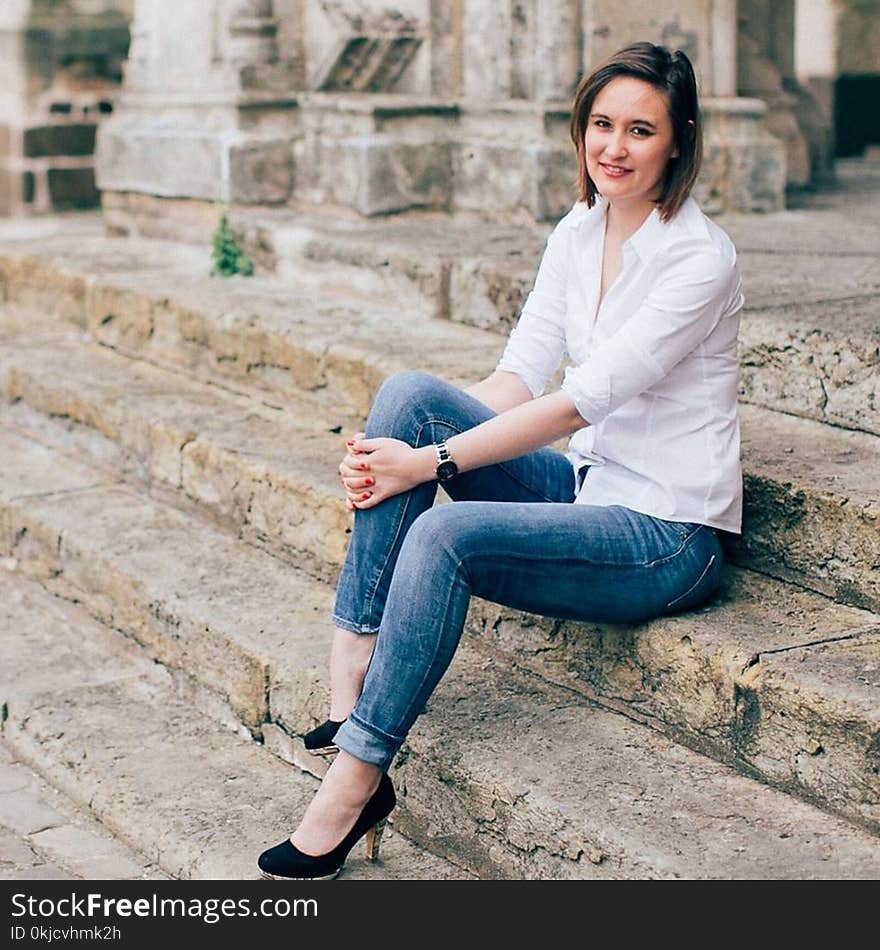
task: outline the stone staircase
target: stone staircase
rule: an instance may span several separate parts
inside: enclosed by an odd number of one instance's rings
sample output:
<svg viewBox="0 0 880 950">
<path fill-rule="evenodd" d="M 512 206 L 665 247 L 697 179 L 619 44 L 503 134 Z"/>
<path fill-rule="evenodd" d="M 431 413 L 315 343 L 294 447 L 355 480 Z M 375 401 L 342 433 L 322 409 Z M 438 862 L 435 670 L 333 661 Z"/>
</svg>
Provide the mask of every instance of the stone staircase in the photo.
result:
<svg viewBox="0 0 880 950">
<path fill-rule="evenodd" d="M 253 877 L 255 855 L 291 826 L 312 792 L 321 761 L 305 755 L 298 737 L 326 715 L 330 604 L 350 526 L 334 471 L 347 434 L 359 429 L 380 380 L 398 369 L 423 368 L 464 384 L 491 372 L 541 251 L 541 232 L 434 216 L 372 222 L 238 211 L 234 224 L 262 266 L 257 278 L 210 279 L 205 249 L 165 241 L 106 237 L 98 219 L 80 216 L 0 229 L 0 555 L 3 734 L 11 749 L 173 877 Z M 351 859 L 350 877 L 709 878 L 874 878 L 880 870 L 880 432 L 876 302 L 880 271 L 859 240 L 873 223 L 866 211 L 834 207 L 724 222 L 738 242 L 750 300 L 742 335 L 744 463 L 747 499 L 745 540 L 728 545 L 731 561 L 719 599 L 701 610 L 632 627 L 554 621 L 474 600 L 462 649 L 391 771 L 400 797 L 393 835 L 378 867 Z"/>
</svg>

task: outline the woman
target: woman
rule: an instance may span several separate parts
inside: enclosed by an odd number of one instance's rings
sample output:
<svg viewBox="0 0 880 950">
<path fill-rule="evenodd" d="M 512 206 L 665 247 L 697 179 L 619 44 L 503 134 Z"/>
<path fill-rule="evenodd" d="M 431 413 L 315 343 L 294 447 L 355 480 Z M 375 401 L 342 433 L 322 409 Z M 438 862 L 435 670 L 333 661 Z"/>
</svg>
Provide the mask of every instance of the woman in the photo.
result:
<svg viewBox="0 0 880 950">
<path fill-rule="evenodd" d="M 354 842 L 366 834 L 369 857 L 396 798 L 386 770 L 455 653 L 471 594 L 522 610 L 556 617 L 629 623 L 695 607 L 714 594 L 720 579 L 723 553 L 715 530 L 740 532 L 741 514 L 736 343 L 742 299 L 734 246 L 690 196 L 701 160 L 701 126 L 694 73 L 686 55 L 642 42 L 622 50 L 580 82 L 571 123 L 579 170 L 580 199 L 551 233 L 534 286 L 494 374 L 464 391 L 423 373 L 398 373 L 381 386 L 364 433 L 351 440 L 339 471 L 356 521 L 338 586 L 332 654 L 330 719 L 305 738 L 308 748 L 341 750 L 292 837 L 259 857 L 265 876 L 300 879 L 336 876 Z M 567 349 L 571 362 L 559 392 L 541 395 Z M 456 503 L 432 508 L 438 481 Z M 572 436 L 567 454 L 546 447 L 561 436 Z"/>
</svg>

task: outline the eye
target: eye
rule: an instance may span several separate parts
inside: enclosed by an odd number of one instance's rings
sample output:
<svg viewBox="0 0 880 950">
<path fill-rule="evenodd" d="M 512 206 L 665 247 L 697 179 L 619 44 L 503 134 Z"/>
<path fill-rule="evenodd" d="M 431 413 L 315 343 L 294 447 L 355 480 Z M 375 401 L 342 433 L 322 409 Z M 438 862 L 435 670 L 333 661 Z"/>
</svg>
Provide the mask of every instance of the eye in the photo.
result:
<svg viewBox="0 0 880 950">
<path fill-rule="evenodd" d="M 610 128 L 610 122 L 605 119 L 596 119 L 593 124 L 600 128 Z"/>
<path fill-rule="evenodd" d="M 632 132 L 640 137 L 649 137 L 653 134 L 651 130 L 643 127 L 634 127 Z"/>
</svg>

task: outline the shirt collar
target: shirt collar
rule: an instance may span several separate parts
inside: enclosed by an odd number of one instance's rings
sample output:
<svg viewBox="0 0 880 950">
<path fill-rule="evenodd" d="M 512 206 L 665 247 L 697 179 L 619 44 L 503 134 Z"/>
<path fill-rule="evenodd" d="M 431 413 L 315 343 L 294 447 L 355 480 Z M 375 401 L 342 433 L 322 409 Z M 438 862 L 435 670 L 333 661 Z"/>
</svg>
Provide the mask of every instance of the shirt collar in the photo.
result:
<svg viewBox="0 0 880 950">
<path fill-rule="evenodd" d="M 661 221 L 658 208 L 654 208 L 639 228 L 625 243 L 634 249 L 643 263 L 647 261 L 664 246 L 668 237 L 668 227 Z"/>
<path fill-rule="evenodd" d="M 643 263 L 648 261 L 659 251 L 667 245 L 673 236 L 675 219 L 671 222 L 665 223 L 660 219 L 659 209 L 655 207 L 635 233 L 624 242 L 624 249 L 631 246 Z M 603 222 L 604 215 L 607 211 L 607 201 L 601 196 L 597 196 L 603 205 Z"/>
</svg>

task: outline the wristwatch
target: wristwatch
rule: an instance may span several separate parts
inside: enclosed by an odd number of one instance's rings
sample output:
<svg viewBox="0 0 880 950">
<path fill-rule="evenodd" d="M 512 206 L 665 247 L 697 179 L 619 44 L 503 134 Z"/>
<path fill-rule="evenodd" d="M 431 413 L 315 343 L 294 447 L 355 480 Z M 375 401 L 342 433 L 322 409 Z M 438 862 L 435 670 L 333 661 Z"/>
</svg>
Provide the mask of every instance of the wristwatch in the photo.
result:
<svg viewBox="0 0 880 950">
<path fill-rule="evenodd" d="M 435 473 L 437 479 L 440 484 L 448 482 L 458 474 L 458 467 L 451 455 L 445 441 L 434 445 L 437 456 L 437 467 Z"/>
</svg>

